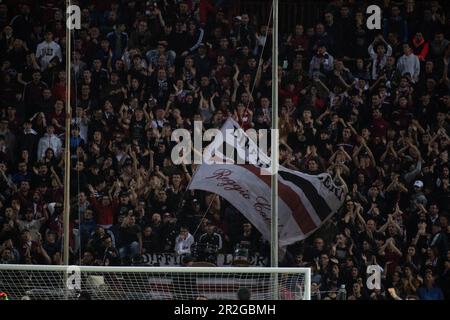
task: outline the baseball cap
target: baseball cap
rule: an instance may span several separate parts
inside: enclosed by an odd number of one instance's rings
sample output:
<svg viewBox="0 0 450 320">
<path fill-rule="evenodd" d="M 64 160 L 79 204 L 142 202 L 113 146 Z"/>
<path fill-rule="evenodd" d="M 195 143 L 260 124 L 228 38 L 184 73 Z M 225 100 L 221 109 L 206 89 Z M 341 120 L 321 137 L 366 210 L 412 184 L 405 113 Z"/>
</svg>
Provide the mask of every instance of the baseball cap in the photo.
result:
<svg viewBox="0 0 450 320">
<path fill-rule="evenodd" d="M 422 188 L 424 184 L 423 183 L 422 181 L 418 180 L 417 179 L 414 183 L 414 187 L 421 188 Z"/>
</svg>

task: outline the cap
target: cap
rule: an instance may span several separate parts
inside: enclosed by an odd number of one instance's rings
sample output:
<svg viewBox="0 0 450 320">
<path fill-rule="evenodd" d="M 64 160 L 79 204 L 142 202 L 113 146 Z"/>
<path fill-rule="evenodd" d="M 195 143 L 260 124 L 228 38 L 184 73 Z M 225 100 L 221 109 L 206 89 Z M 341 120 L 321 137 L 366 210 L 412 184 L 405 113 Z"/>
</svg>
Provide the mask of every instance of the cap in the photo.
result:
<svg viewBox="0 0 450 320">
<path fill-rule="evenodd" d="M 418 180 L 416 180 L 414 184 L 414 187 L 421 188 L 422 188 L 424 184 L 423 183 L 422 181 Z"/>
</svg>

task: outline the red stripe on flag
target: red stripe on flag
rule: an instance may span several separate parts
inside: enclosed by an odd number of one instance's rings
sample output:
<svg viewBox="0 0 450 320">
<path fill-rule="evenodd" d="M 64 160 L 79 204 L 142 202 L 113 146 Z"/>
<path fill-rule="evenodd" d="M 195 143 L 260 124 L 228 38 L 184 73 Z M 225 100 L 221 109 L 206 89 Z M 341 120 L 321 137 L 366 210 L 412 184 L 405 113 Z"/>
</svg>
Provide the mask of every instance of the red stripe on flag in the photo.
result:
<svg viewBox="0 0 450 320">
<path fill-rule="evenodd" d="M 287 186 L 279 182 L 278 183 L 279 193 L 279 197 L 286 203 L 291 210 L 294 218 L 302 232 L 306 234 L 312 231 L 317 227 L 306 209 L 303 204 L 298 194 L 293 190 Z M 251 172 L 264 182 L 270 187 L 271 185 L 271 177 L 268 175 L 260 175 L 260 169 L 252 165 L 239 165 Z"/>
</svg>

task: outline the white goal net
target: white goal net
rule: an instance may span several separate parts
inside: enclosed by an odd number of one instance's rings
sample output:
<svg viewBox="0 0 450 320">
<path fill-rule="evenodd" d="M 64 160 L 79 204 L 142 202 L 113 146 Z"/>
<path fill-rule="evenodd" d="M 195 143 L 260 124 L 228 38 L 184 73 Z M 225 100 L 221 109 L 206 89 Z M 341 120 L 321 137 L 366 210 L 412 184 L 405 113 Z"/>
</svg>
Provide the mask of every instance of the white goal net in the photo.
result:
<svg viewBox="0 0 450 320">
<path fill-rule="evenodd" d="M 114 300 L 192 300 L 200 299 L 231 300 L 238 300 L 238 291 L 249 292 L 252 300 L 310 300 L 310 268 L 240 268 L 230 267 L 226 268 L 194 267 L 119 267 L 63 266 L 11 265 L 0 265 L 0 292 L 4 292 L 13 300 L 27 299 L 42 300 L 80 299 L 80 295 L 91 299 Z"/>
</svg>

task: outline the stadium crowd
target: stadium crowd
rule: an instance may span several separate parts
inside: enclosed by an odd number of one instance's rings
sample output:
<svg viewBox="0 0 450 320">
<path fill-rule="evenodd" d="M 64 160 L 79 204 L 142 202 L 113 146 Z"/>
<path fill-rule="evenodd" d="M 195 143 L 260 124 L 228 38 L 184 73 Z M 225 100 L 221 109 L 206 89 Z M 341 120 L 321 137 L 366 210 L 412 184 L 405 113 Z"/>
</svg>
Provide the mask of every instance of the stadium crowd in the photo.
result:
<svg viewBox="0 0 450 320">
<path fill-rule="evenodd" d="M 298 20 L 291 33 L 280 34 L 279 96 L 280 162 L 287 167 L 313 174 L 327 171 L 346 180 L 348 195 L 343 208 L 308 240 L 289 246 L 283 265 L 312 267 L 312 299 L 339 299 L 338 289 L 345 284 L 348 299 L 450 299 L 449 203 L 450 89 L 449 71 L 450 53 L 448 4 L 444 1 L 379 1 L 383 13 L 382 30 L 367 30 L 365 8 L 358 1 L 330 1 L 318 20 L 309 26 Z M 72 166 L 70 174 L 71 209 L 70 218 L 71 263 L 86 265 L 137 265 L 142 254 L 168 252 L 196 259 L 193 248 L 215 247 L 219 252 L 231 253 L 246 245 L 251 254 L 268 255 L 269 244 L 249 222 L 223 199 L 204 192 L 185 190 L 195 170 L 190 166 L 173 166 L 171 132 L 178 128 L 193 129 L 193 121 L 202 120 L 205 128 L 219 128 L 230 115 L 245 128 L 271 128 L 271 23 L 257 20 L 251 12 L 242 12 L 233 0 L 171 1 L 114 1 L 79 1 L 82 11 L 81 29 L 73 33 L 71 118 L 70 143 Z M 1 67 L 0 110 L 0 263 L 61 264 L 65 120 L 65 28 L 62 1 L 24 1 L 0 3 L 0 53 Z M 379 265 L 382 269 L 382 288 L 369 290 L 366 285 L 366 266 Z"/>
</svg>

